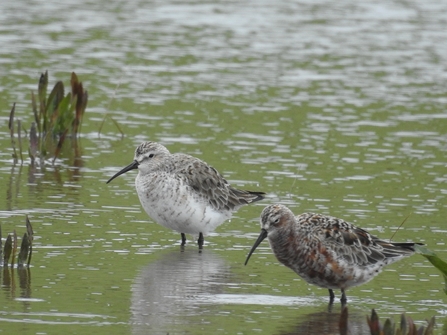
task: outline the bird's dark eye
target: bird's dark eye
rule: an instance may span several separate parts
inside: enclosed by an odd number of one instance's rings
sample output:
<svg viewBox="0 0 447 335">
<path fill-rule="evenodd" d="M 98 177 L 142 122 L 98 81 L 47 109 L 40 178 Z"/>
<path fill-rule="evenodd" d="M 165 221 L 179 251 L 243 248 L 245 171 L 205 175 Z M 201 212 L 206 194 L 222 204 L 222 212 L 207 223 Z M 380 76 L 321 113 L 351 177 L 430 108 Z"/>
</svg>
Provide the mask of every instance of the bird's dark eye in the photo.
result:
<svg viewBox="0 0 447 335">
<path fill-rule="evenodd" d="M 150 154 L 149 157 L 149 158 L 153 158 L 154 156 L 154 154 Z"/>
<path fill-rule="evenodd" d="M 275 224 L 279 223 L 280 219 L 278 218 L 275 220 L 274 221 Z"/>
</svg>

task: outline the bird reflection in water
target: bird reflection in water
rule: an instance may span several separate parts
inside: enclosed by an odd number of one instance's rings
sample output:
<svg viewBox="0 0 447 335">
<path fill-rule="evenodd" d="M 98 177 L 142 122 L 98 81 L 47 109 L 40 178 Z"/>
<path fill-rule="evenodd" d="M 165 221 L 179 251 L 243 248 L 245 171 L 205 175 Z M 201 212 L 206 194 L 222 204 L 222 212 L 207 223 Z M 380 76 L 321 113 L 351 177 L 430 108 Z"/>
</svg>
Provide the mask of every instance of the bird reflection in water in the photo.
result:
<svg viewBox="0 0 447 335">
<path fill-rule="evenodd" d="M 273 318 L 268 322 L 269 328 L 274 327 L 276 334 L 335 334 L 339 335 L 340 308 L 336 306 L 328 311 L 326 303 L 321 305 L 313 299 L 302 299 L 295 297 L 266 296 L 261 294 L 228 294 L 228 288 L 232 283 L 244 280 L 231 272 L 230 265 L 226 260 L 209 250 L 200 254 L 194 249 L 185 249 L 183 253 L 175 249 L 164 254 L 158 259 L 144 267 L 135 279 L 131 289 L 131 320 L 132 334 L 164 334 L 184 333 L 188 331 L 192 334 L 204 327 L 211 329 L 218 326 L 228 329 L 235 326 L 242 332 L 250 332 L 262 326 L 253 322 L 258 316 L 262 324 L 276 306 L 282 309 L 288 306 L 296 310 L 279 319 Z M 366 319 L 364 314 L 350 313 L 348 327 L 352 334 L 368 334 Z M 323 311 L 303 314 L 302 308 L 320 309 Z M 244 314 L 235 314 L 237 310 L 244 310 Z M 266 315 L 263 311 L 269 311 Z"/>
<path fill-rule="evenodd" d="M 349 314 L 348 320 L 346 325 L 342 326 L 341 322 L 341 310 L 334 311 L 328 310 L 330 311 L 325 311 L 306 314 L 299 317 L 296 324 L 293 326 L 287 326 L 278 332 L 279 335 L 300 335 L 304 334 L 309 335 L 335 335 L 346 334 L 367 335 L 371 334 L 364 314 L 352 313 Z"/>
<path fill-rule="evenodd" d="M 180 254 L 177 249 L 162 256 L 157 260 L 144 268 L 136 278 L 132 286 L 131 311 L 132 315 L 131 322 L 134 334 L 144 334 L 156 331 L 161 333 L 173 332 L 172 328 L 178 326 L 181 330 L 187 324 L 200 322 L 195 316 L 209 311 L 209 306 L 203 302 L 224 291 L 224 286 L 231 280 L 230 267 L 223 259 L 208 250 L 206 253 L 197 253 L 197 250 L 186 250 Z"/>
</svg>

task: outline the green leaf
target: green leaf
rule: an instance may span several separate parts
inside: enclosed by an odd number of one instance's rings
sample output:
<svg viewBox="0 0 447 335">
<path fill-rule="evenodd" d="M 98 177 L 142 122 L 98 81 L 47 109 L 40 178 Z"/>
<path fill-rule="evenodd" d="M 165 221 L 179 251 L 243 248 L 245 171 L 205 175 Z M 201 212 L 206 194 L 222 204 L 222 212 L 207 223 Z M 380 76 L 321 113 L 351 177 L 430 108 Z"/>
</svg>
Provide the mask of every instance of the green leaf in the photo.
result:
<svg viewBox="0 0 447 335">
<path fill-rule="evenodd" d="M 372 309 L 371 318 L 367 316 L 367 322 L 369 326 L 371 334 L 372 335 L 380 335 L 380 328 L 379 318 L 377 314 L 374 309 Z"/>
<path fill-rule="evenodd" d="M 61 100 L 57 108 L 58 114 L 57 112 L 57 117 L 54 121 L 54 127 L 53 131 L 54 135 L 60 136 L 68 130 L 71 124 L 73 118 L 73 114 L 70 107 L 71 97 L 71 93 L 68 93 L 66 97 Z"/>
<path fill-rule="evenodd" d="M 9 122 L 8 126 L 10 131 L 11 142 L 13 150 L 13 153 L 14 163 L 17 163 L 17 158 L 18 158 L 16 150 L 16 145 L 14 137 L 14 119 L 15 107 L 16 103 L 14 101 L 13 106 L 10 112 Z"/>
<path fill-rule="evenodd" d="M 416 252 L 417 253 L 422 255 L 423 256 L 443 274 L 445 284 L 444 291 L 446 295 L 447 293 L 447 263 L 439 258 L 436 254 L 427 248 L 423 246 L 419 245 L 415 245 L 414 248 Z"/>
<path fill-rule="evenodd" d="M 68 129 L 60 136 L 60 137 L 56 148 L 53 160 L 53 164 L 59 155 L 62 148 L 62 146 L 65 140 Z"/>
<path fill-rule="evenodd" d="M 433 316 L 428 322 L 428 324 L 424 334 L 427 335 L 432 335 L 434 331 L 435 323 L 435 316 Z"/>
<path fill-rule="evenodd" d="M 48 82 L 48 71 L 46 71 L 44 75 L 42 72 L 40 79 L 39 80 L 38 87 L 39 109 L 39 120 L 44 123 L 43 124 L 43 130 L 45 133 L 46 129 L 46 124 L 47 120 L 46 113 L 46 98 Z M 40 130 L 40 123 L 39 125 L 39 132 Z"/>
<path fill-rule="evenodd" d="M 44 106 L 46 101 L 46 97 L 48 82 L 48 71 L 45 71 L 47 72 L 41 74 L 38 85 L 38 93 L 39 101 L 42 105 L 43 102 Z"/>
<path fill-rule="evenodd" d="M 408 326 L 408 322 L 406 317 L 404 313 L 401 314 L 400 330 L 402 334 L 402 335 L 406 335 L 407 333 Z"/>
<path fill-rule="evenodd" d="M 79 81 L 77 76 L 75 72 L 72 72 L 71 77 L 70 83 L 72 88 L 72 92 L 74 96 L 77 93 L 74 90 L 74 88 L 77 84 L 78 86 Z"/>
<path fill-rule="evenodd" d="M 15 107 L 16 103 L 14 101 L 13 105 L 12 110 L 11 108 L 10 114 L 8 126 L 10 131 L 11 131 L 11 135 L 12 137 L 14 133 L 13 132 L 13 123 L 14 119 Z"/>
<path fill-rule="evenodd" d="M 50 123 L 53 127 L 57 119 L 59 113 L 58 108 L 60 103 L 64 97 L 64 86 L 62 81 L 58 81 L 55 85 L 47 100 L 47 108 L 46 115 L 51 117 L 50 118 Z M 47 130 L 50 131 L 49 127 Z"/>
<path fill-rule="evenodd" d="M 31 91 L 32 108 L 35 121 L 39 129 L 39 133 L 40 131 L 40 118 L 38 113 L 36 99 L 34 94 L 35 93 Z"/>
<path fill-rule="evenodd" d="M 27 266 L 29 267 L 31 262 L 32 254 L 32 243 L 34 234 L 32 226 L 28 217 L 28 215 L 26 215 L 26 223 L 27 233 L 29 241 L 29 253 L 27 262 Z"/>
<path fill-rule="evenodd" d="M 395 327 L 393 322 L 388 318 L 385 322 L 383 326 L 383 334 L 386 335 L 394 335 L 395 332 L 394 331 Z"/>
<path fill-rule="evenodd" d="M 19 254 L 18 255 L 18 261 L 17 263 L 19 267 L 22 267 L 26 262 L 28 257 L 30 244 L 30 241 L 27 233 L 25 231 L 24 236 L 23 236 Z"/>
<path fill-rule="evenodd" d="M 72 107 L 70 105 L 72 98 L 72 94 L 68 93 L 66 97 L 62 100 L 60 106 L 60 110 L 61 122 L 63 131 L 62 132 L 69 130 L 72 124 L 74 119 L 74 115 Z"/>
<path fill-rule="evenodd" d="M 88 99 L 88 95 L 87 91 L 84 91 L 82 83 L 78 79 L 76 74 L 72 71 L 71 82 L 72 94 L 75 107 L 76 112 L 75 117 L 73 123 L 73 133 L 76 135 L 78 132 L 82 122 L 83 115 L 85 111 L 87 104 Z"/>
</svg>

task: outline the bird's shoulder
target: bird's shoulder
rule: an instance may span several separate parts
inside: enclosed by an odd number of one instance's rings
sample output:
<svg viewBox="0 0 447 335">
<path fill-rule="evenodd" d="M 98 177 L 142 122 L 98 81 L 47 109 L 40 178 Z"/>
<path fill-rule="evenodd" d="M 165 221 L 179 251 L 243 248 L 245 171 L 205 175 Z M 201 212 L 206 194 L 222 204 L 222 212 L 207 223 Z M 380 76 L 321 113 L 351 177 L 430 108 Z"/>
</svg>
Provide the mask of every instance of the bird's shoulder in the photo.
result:
<svg viewBox="0 0 447 335">
<path fill-rule="evenodd" d="M 215 168 L 198 158 L 185 154 L 178 153 L 173 155 L 174 159 L 174 167 L 172 172 L 184 181 L 188 185 L 197 190 L 207 190 L 215 188 L 226 188 L 229 184 Z"/>
</svg>

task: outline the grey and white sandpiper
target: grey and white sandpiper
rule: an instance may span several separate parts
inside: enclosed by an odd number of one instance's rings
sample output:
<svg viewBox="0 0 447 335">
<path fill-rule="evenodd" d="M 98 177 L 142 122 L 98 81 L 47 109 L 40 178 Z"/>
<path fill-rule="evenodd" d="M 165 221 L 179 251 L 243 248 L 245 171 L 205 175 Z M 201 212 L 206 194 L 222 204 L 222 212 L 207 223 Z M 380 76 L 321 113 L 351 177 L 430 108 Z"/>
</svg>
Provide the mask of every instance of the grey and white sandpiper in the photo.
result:
<svg viewBox="0 0 447 335">
<path fill-rule="evenodd" d="M 198 158 L 182 153 L 171 154 L 165 146 L 155 142 L 144 142 L 136 148 L 133 162 L 118 172 L 106 182 L 108 183 L 118 176 L 131 170 L 138 169 L 138 174 L 135 180 L 135 185 L 141 204 L 148 215 L 159 224 L 181 233 L 183 247 L 186 242 L 186 234 L 191 234 L 198 237 L 198 246 L 202 249 L 205 236 L 231 217 L 232 213 L 244 205 L 264 199 L 266 193 L 240 190 L 233 187 L 221 176 L 217 170 Z"/>
<path fill-rule="evenodd" d="M 338 218 L 314 213 L 306 213 L 295 216 L 290 209 L 282 205 L 271 205 L 264 208 L 261 214 L 261 233 L 247 256 L 245 265 L 259 244 L 267 237 L 271 248 L 278 261 L 293 270 L 307 282 L 329 290 L 331 305 L 334 299 L 333 289 L 341 289 L 342 294 L 341 303 L 346 303 L 345 290 L 351 287 L 363 284 L 369 281 L 379 273 L 384 266 L 395 262 L 414 253 L 414 245 L 420 243 L 397 243 L 384 241 L 372 235 L 366 231 Z"/>
</svg>

